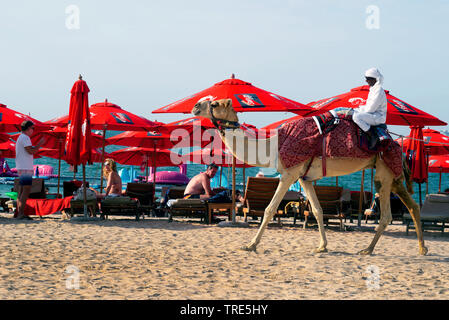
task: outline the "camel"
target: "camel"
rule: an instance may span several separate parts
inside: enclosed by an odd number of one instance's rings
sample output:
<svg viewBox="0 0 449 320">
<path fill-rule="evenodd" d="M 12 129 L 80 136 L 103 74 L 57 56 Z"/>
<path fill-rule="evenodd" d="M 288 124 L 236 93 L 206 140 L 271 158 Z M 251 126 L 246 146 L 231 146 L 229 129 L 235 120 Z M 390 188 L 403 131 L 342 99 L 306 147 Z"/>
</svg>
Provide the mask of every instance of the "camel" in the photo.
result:
<svg viewBox="0 0 449 320">
<path fill-rule="evenodd" d="M 223 142 L 237 159 L 253 166 L 262 167 L 274 167 L 281 175 L 278 187 L 270 203 L 265 210 L 263 220 L 256 235 L 249 243 L 240 249 L 251 251 L 255 251 L 268 224 L 271 220 L 289 187 L 298 179 L 311 205 L 312 211 L 317 221 L 320 238 L 319 246 L 312 251 L 316 253 L 327 252 L 327 242 L 323 220 L 323 212 L 314 190 L 312 182 L 323 178 L 322 163 L 320 157 L 314 158 L 307 163 L 307 161 L 286 169 L 279 160 L 279 156 L 277 148 L 277 135 L 272 135 L 265 139 L 251 139 L 239 128 L 238 117 L 229 98 L 215 101 L 208 100 L 199 102 L 192 108 L 192 114 L 210 119 L 218 129 Z M 420 255 L 426 255 L 428 251 L 424 244 L 420 218 L 420 209 L 404 185 L 404 171 L 401 176 L 395 179 L 393 173 L 379 156 L 374 156 L 370 158 L 328 158 L 326 166 L 327 176 L 340 176 L 350 174 L 366 168 L 376 168 L 376 172 L 374 177 L 376 190 L 379 194 L 381 217 L 374 238 L 367 248 L 360 251 L 359 255 L 371 255 L 379 239 L 392 219 L 390 203 L 390 192 L 396 193 L 409 211 L 415 224 L 418 241 Z M 251 159 L 250 155 L 258 154 L 262 146 L 271 150 L 268 155 L 268 160 L 260 161 L 258 157 Z"/>
</svg>

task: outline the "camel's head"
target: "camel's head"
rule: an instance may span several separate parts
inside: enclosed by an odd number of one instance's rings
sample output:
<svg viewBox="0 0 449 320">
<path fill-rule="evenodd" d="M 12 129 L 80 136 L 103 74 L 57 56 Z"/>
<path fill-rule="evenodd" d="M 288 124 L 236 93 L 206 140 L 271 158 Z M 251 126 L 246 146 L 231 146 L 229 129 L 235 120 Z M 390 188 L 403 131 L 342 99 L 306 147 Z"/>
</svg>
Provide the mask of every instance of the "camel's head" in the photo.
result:
<svg viewBox="0 0 449 320">
<path fill-rule="evenodd" d="M 232 106 L 232 99 L 220 99 L 222 100 L 213 101 L 207 100 L 196 103 L 192 110 L 192 114 L 196 116 L 201 116 L 210 119 L 217 127 L 226 128 L 235 128 L 239 126 L 237 114 Z"/>
</svg>

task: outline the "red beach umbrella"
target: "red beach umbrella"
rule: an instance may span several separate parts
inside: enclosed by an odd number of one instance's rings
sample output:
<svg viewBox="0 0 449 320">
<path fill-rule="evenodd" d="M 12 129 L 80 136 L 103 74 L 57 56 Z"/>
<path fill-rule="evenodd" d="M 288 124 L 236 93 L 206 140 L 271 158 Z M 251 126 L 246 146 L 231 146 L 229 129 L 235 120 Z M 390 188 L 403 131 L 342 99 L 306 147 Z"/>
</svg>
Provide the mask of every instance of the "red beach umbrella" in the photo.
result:
<svg viewBox="0 0 449 320">
<path fill-rule="evenodd" d="M 431 155 L 445 155 L 449 154 L 449 136 L 443 135 L 438 131 L 431 129 L 424 129 L 422 130 L 424 142 L 424 147 L 426 154 Z M 403 139 L 403 147 L 405 152 L 410 145 L 412 141 L 408 136 Z M 401 144 L 401 139 L 397 139 L 396 141 Z"/>
<path fill-rule="evenodd" d="M 420 202 L 421 205 L 421 183 L 426 182 L 428 177 L 427 164 L 424 146 L 423 138 L 422 127 L 418 126 L 412 126 L 411 129 L 410 137 L 413 138 L 408 149 L 406 151 L 406 158 L 409 166 L 411 170 L 412 179 L 419 184 Z"/>
<path fill-rule="evenodd" d="M 168 149 L 173 147 L 177 143 L 170 140 L 170 135 L 158 132 L 152 131 L 145 132 L 141 131 L 126 131 L 122 133 L 106 139 L 107 142 L 112 145 L 130 146 L 147 148 L 160 149 Z"/>
<path fill-rule="evenodd" d="M 438 173 L 439 173 L 439 192 L 441 192 L 442 173 L 449 173 L 449 155 L 438 155 L 436 156 L 430 156 L 429 161 L 429 172 Z"/>
<path fill-rule="evenodd" d="M 253 112 L 280 111 L 285 112 L 287 111 L 300 113 L 303 112 L 311 112 L 310 108 L 300 103 L 295 101 L 256 87 L 249 83 L 236 78 L 232 74 L 231 78 L 217 83 L 211 87 L 200 92 L 153 111 L 153 113 L 190 113 L 194 105 L 198 102 L 208 100 L 232 99 L 232 104 L 236 112 Z"/>
<path fill-rule="evenodd" d="M 0 143 L 2 143 L 10 141 L 11 137 L 11 135 L 3 133 L 0 133 Z"/>
<path fill-rule="evenodd" d="M 445 122 L 401 100 L 390 94 L 388 90 L 385 90 L 387 101 L 387 116 L 386 123 L 391 125 L 424 126 L 429 126 L 448 125 Z M 356 108 L 365 103 L 369 92 L 369 86 L 365 85 L 351 89 L 350 91 L 330 98 L 323 99 L 306 104 L 315 110 L 315 112 L 303 114 L 302 115 L 307 116 L 319 114 L 339 107 Z"/>
<path fill-rule="evenodd" d="M 11 141 L 7 142 L 0 143 L 0 157 L 3 158 L 14 158 L 16 157 L 15 148 L 15 143 Z"/>
<path fill-rule="evenodd" d="M 0 132 L 21 132 L 21 126 L 22 122 L 26 120 L 30 120 L 34 123 L 36 131 L 49 129 L 51 127 L 43 123 L 38 120 L 9 108 L 5 104 L 0 104 Z"/>
<path fill-rule="evenodd" d="M 166 149 L 157 149 L 137 147 L 130 147 L 124 149 L 118 150 L 110 153 L 109 157 L 113 159 L 119 163 L 125 165 L 134 165 L 146 167 L 147 171 L 149 166 L 153 167 L 153 181 L 155 181 L 156 168 L 166 166 L 177 166 L 182 163 L 182 158 L 178 155 Z"/>
<path fill-rule="evenodd" d="M 85 170 L 85 164 L 92 164 L 92 141 L 88 97 L 89 89 L 86 82 L 83 80 L 81 74 L 78 81 L 76 81 L 72 88 L 69 109 L 69 120 L 66 139 L 65 150 L 66 162 L 74 166 L 82 165 L 83 170 L 84 212 L 84 218 L 87 218 L 87 214 Z"/>
</svg>

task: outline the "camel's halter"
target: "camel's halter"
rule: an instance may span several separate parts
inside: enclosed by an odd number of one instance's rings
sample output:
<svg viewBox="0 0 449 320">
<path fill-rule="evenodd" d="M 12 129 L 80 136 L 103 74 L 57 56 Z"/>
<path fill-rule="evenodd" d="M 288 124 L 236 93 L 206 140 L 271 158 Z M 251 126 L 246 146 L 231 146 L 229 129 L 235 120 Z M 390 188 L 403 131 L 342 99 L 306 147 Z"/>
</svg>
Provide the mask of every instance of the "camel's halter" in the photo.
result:
<svg viewBox="0 0 449 320">
<path fill-rule="evenodd" d="M 209 107 L 209 111 L 212 123 L 223 135 L 225 129 L 236 129 L 240 127 L 240 124 L 236 121 L 231 121 L 223 119 L 216 118 L 213 113 L 214 106 L 210 102 Z"/>
</svg>

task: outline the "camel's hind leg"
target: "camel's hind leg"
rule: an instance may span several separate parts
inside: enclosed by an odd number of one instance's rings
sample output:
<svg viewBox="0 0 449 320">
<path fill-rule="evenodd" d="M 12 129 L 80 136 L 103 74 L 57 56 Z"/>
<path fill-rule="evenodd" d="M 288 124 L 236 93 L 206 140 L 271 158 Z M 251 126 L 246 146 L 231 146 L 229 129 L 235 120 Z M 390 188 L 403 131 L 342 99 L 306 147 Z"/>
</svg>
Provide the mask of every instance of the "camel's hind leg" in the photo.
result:
<svg viewBox="0 0 449 320">
<path fill-rule="evenodd" d="M 289 187 L 296 181 L 297 177 L 290 173 L 286 172 L 282 174 L 279 184 L 273 197 L 270 203 L 265 210 L 263 220 L 256 235 L 249 244 L 241 248 L 242 249 L 248 251 L 255 251 L 257 246 L 260 241 L 264 231 L 276 212 L 278 207 Z"/>
<path fill-rule="evenodd" d="M 327 243 L 324 226 L 323 216 L 323 212 L 311 181 L 305 181 L 300 178 L 300 183 L 303 188 L 308 200 L 309 200 L 312 207 L 312 211 L 317 221 L 320 234 L 320 244 L 318 248 L 314 249 L 314 252 L 327 252 Z"/>
<path fill-rule="evenodd" d="M 384 161 L 378 160 L 376 164 L 376 168 L 375 183 L 376 190 L 379 194 L 380 207 L 381 215 L 379 223 L 374 238 L 369 246 L 365 249 L 359 252 L 359 254 L 366 255 L 370 255 L 373 251 L 380 237 L 388 225 L 392 220 L 390 200 L 390 195 L 392 187 L 393 175 L 389 168 L 385 166 Z"/>
<path fill-rule="evenodd" d="M 426 255 L 428 251 L 427 247 L 425 247 L 424 243 L 423 234 L 421 226 L 420 213 L 420 209 L 417 203 L 413 199 L 405 187 L 401 179 L 393 182 L 392 191 L 395 192 L 407 208 L 414 222 L 418 240 L 419 246 L 419 253 L 422 255 Z"/>
</svg>

